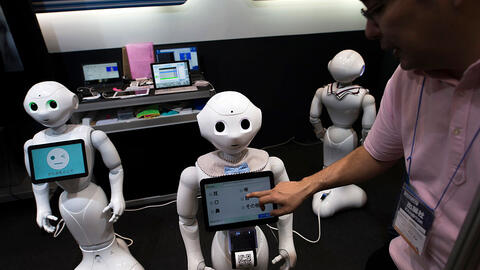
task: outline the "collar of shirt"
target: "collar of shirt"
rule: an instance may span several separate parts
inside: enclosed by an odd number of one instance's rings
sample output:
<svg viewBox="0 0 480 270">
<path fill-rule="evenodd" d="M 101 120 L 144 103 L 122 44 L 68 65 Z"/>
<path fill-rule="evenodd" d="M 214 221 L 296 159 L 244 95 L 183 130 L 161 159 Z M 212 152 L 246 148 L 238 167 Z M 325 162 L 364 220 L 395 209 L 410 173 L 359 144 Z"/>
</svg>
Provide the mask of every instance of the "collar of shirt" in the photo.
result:
<svg viewBox="0 0 480 270">
<path fill-rule="evenodd" d="M 457 88 L 460 86 L 463 88 L 478 88 L 480 85 L 480 59 L 469 66 L 465 71 L 460 79 L 460 80 L 453 77 L 446 71 L 440 71 L 442 70 L 434 71 L 428 71 L 415 70 L 414 73 L 421 76 L 426 76 L 431 78 L 436 79 L 453 86 Z"/>
</svg>

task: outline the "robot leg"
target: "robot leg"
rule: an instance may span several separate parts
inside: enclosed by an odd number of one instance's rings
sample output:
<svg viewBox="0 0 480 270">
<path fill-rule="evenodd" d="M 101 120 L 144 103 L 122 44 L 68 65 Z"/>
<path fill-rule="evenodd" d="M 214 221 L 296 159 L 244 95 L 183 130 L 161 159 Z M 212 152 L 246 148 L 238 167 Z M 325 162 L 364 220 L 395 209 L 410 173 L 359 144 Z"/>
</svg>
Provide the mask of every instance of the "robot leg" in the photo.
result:
<svg viewBox="0 0 480 270">
<path fill-rule="evenodd" d="M 216 270 L 231 270 L 232 268 L 231 255 L 229 249 L 228 231 L 217 231 L 212 242 L 211 253 L 213 268 Z M 268 243 L 266 238 L 262 230 L 256 225 L 257 245 L 256 253 L 257 257 L 257 266 L 247 269 L 258 270 L 264 270 L 268 269 L 269 259 L 269 254 Z"/>
<path fill-rule="evenodd" d="M 109 213 L 102 213 L 108 202 L 105 194 L 102 189 L 92 182 L 88 187 L 77 193 L 69 193 L 65 191 L 61 194 L 59 201 L 59 207 L 61 215 L 64 220 L 67 227 L 78 244 L 82 252 L 83 257 L 81 263 L 75 268 L 78 270 L 87 270 L 97 269 L 101 270 L 112 269 L 144 269 L 130 253 L 125 243 L 120 239 L 116 238 L 113 229 L 113 224 L 108 222 L 109 218 Z"/>
<path fill-rule="evenodd" d="M 350 185 L 321 191 L 314 194 L 312 202 L 312 208 L 315 214 L 323 218 L 332 216 L 337 212 L 344 209 L 362 207 L 365 203 L 367 199 L 366 193 L 359 187 L 355 185 Z M 357 147 L 358 141 L 357 135 L 353 129 L 344 129 L 332 126 L 326 131 L 324 142 L 324 167 L 326 167 L 350 153 Z"/>
</svg>

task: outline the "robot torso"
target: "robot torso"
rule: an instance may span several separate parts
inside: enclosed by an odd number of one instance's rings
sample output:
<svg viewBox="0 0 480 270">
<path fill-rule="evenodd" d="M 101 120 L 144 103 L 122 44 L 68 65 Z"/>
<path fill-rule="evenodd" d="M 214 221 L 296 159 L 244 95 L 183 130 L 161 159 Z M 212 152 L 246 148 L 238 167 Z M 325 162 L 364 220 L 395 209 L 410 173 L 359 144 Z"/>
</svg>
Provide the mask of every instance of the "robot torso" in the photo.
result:
<svg viewBox="0 0 480 270">
<path fill-rule="evenodd" d="M 82 125 L 67 125 L 65 132 L 58 134 L 49 128 L 41 131 L 34 135 L 32 142 L 33 145 L 65 141 L 71 140 L 82 139 L 85 143 L 85 152 L 87 161 L 88 171 L 88 175 L 84 177 L 58 181 L 57 180 L 56 184 L 66 191 L 70 193 L 78 192 L 82 190 L 88 186 L 91 180 L 93 166 L 94 164 L 94 156 L 95 158 L 94 148 L 91 141 L 91 132 L 94 130 L 90 127 Z"/>
</svg>

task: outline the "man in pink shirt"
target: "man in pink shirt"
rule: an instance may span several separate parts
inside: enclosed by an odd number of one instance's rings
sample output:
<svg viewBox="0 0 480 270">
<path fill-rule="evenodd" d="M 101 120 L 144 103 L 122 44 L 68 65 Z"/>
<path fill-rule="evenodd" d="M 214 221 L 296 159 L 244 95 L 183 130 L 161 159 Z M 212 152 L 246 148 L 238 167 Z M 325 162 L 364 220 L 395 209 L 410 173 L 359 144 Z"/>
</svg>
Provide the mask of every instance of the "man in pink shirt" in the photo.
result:
<svg viewBox="0 0 480 270">
<path fill-rule="evenodd" d="M 391 258 L 398 269 L 443 269 L 480 183 L 480 140 L 477 136 L 480 130 L 480 18 L 480 0 L 362 0 L 367 9 L 361 11 L 367 19 L 365 33 L 368 38 L 380 40 L 383 49 L 392 51 L 401 63 L 387 84 L 377 118 L 364 144 L 348 155 L 325 169 L 301 180 L 278 184 L 273 190 L 251 193 L 249 197 L 260 197 L 260 205 L 273 202 L 283 205 L 280 209 L 273 211 L 272 215 L 281 215 L 292 212 L 309 196 L 321 190 L 368 180 L 385 171 L 404 156 L 407 167 L 410 187 L 426 206 L 433 209 L 434 220 L 428 234 L 429 238 L 423 251 L 417 254 L 401 236 L 391 241 L 389 249 Z"/>
</svg>

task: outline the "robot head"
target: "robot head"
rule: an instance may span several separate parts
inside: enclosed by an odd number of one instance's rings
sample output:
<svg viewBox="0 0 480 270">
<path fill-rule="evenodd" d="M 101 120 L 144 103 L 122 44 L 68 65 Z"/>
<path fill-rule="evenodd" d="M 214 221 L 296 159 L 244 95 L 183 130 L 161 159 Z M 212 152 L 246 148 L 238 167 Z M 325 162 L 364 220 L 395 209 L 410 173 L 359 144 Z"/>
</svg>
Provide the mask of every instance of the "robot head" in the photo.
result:
<svg viewBox="0 0 480 270">
<path fill-rule="evenodd" d="M 223 151 L 228 154 L 233 155 L 239 153 L 247 147 L 254 137 L 260 128 L 262 116 L 261 110 L 254 105 L 248 98 L 237 92 L 227 91 L 216 94 L 208 101 L 203 109 L 197 116 L 198 123 L 200 128 L 201 135 L 209 141 L 218 149 Z"/>
<path fill-rule="evenodd" d="M 354 81 L 354 80 L 362 75 L 365 69 L 365 63 L 363 59 L 360 54 L 355 51 L 351 50 L 343 50 L 334 56 L 332 60 L 328 64 L 328 69 L 333 78 L 338 82 L 346 84 Z"/>
<path fill-rule="evenodd" d="M 77 96 L 60 83 L 52 81 L 44 81 L 36 84 L 30 88 L 25 97 L 23 104 L 26 111 L 30 116 L 38 122 L 47 127 L 59 127 L 66 123 L 70 118 L 73 112 L 78 106 L 79 101 Z"/>
</svg>

